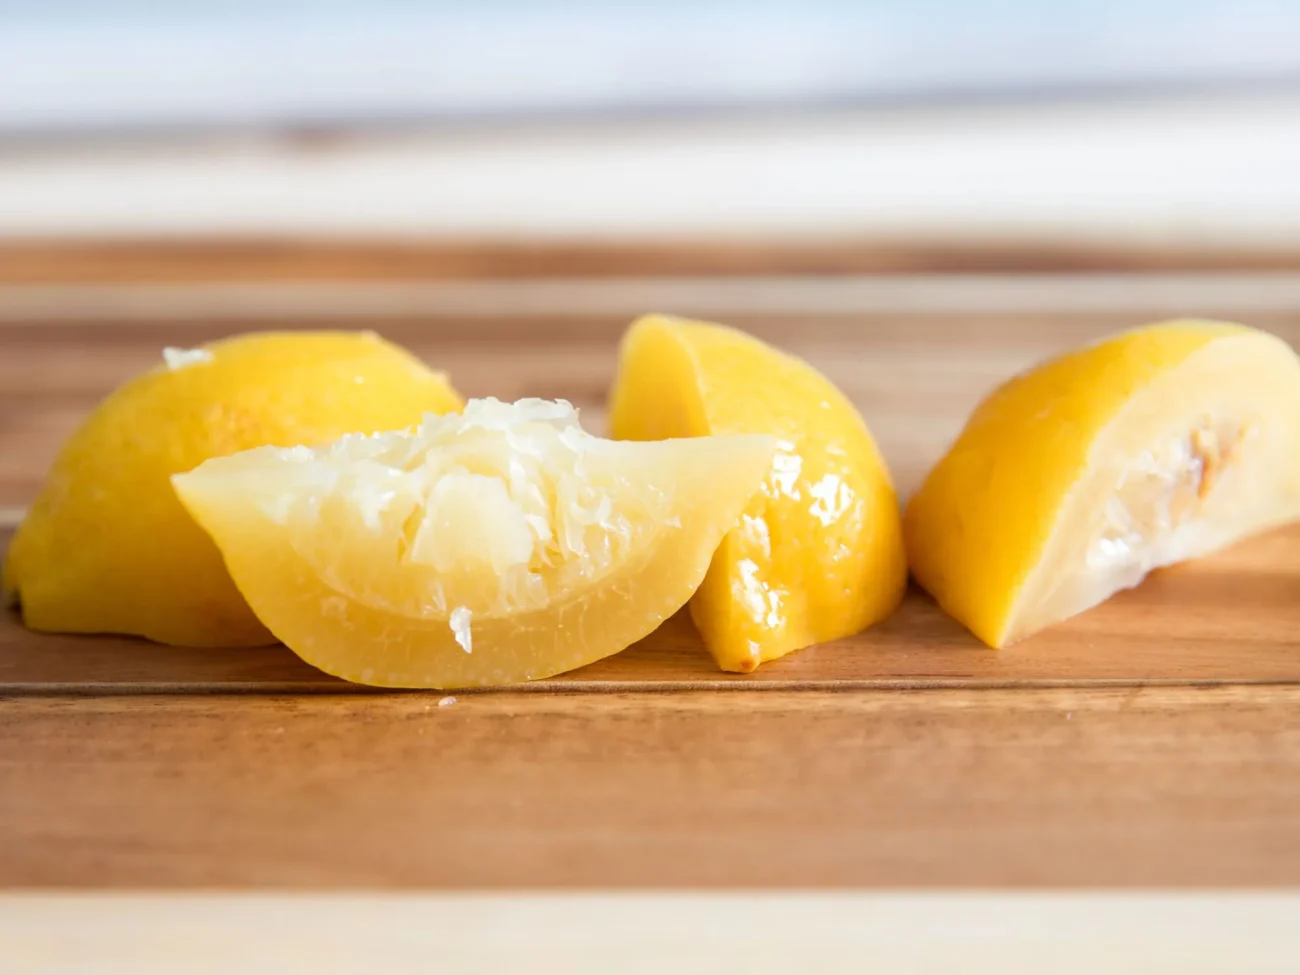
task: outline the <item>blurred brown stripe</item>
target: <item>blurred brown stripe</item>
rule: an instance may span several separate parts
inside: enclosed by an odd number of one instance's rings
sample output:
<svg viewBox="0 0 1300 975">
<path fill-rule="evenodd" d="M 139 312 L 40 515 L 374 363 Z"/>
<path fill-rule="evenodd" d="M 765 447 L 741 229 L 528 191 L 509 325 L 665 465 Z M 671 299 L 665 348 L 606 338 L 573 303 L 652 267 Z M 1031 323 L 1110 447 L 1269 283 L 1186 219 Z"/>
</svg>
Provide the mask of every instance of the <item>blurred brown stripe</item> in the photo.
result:
<svg viewBox="0 0 1300 975">
<path fill-rule="evenodd" d="M 353 279 L 428 279 L 571 276 L 588 277 L 608 276 L 1106 271 L 1255 271 L 1300 270 L 1300 240 L 1273 247 L 1212 245 L 1203 247 L 1034 241 L 841 240 L 837 241 L 730 240 L 636 241 L 482 241 L 313 240 L 287 239 L 225 239 L 65 241 L 0 240 L 0 283 L 151 282 Z"/>
<path fill-rule="evenodd" d="M 1240 317 L 1252 321 L 1260 314 L 1293 313 L 1300 305 L 1300 272 L 1202 272 L 954 273 L 924 275 L 901 273 L 745 276 L 725 275 L 543 277 L 406 280 L 241 280 L 233 281 L 0 284 L 0 329 L 53 323 L 63 327 L 91 324 L 140 328 L 160 323 L 215 321 L 290 324 L 437 318 L 577 321 L 594 317 L 626 321 L 651 309 L 729 322 L 739 318 L 791 316 L 802 322 L 829 316 L 878 316 L 1039 314 L 1052 317 L 1124 313 L 1129 326 L 1163 317 Z"/>
</svg>

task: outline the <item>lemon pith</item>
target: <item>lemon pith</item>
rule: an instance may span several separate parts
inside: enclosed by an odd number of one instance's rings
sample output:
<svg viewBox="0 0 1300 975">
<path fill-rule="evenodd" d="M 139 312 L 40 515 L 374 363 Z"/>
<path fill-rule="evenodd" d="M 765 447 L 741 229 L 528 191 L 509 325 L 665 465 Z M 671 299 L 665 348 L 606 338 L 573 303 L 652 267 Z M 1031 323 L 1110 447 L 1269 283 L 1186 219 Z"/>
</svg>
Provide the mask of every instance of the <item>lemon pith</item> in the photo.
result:
<svg viewBox="0 0 1300 975">
<path fill-rule="evenodd" d="M 715 547 L 761 482 L 775 448 L 772 437 L 725 437 L 646 444 L 617 443 L 586 434 L 569 404 L 532 400 L 511 404 L 474 399 L 461 414 L 428 418 L 416 431 L 346 437 L 322 448 L 264 448 L 213 460 L 173 479 L 182 502 L 217 543 L 242 594 L 272 632 L 309 663 L 345 679 L 382 686 L 447 688 L 504 684 L 550 676 L 613 654 L 646 635 L 686 602 L 703 577 Z"/>
<path fill-rule="evenodd" d="M 127 633 L 170 644 L 206 646 L 254 645 L 275 642 L 236 590 L 214 545 L 183 509 L 169 483 L 169 475 L 192 468 L 206 459 L 265 444 L 317 443 L 356 430 L 390 429 L 417 422 L 424 412 L 457 409 L 462 401 L 446 382 L 408 353 L 367 332 L 251 333 L 190 350 L 166 350 L 164 363 L 112 392 L 69 438 L 11 544 L 3 569 L 5 597 L 20 606 L 26 625 L 38 630 Z"/>
<path fill-rule="evenodd" d="M 725 434 L 771 433 L 779 444 L 763 486 L 720 545 L 704 583 L 691 602 L 691 615 L 721 669 L 744 672 L 798 649 L 858 632 L 894 611 L 906 586 L 906 568 L 898 507 L 890 477 L 868 428 L 852 405 L 832 383 L 806 363 L 732 328 L 652 314 L 633 323 L 623 341 L 618 375 L 611 394 L 610 425 L 615 438 L 640 441 Z"/>
<path fill-rule="evenodd" d="M 958 438 L 908 505 L 905 517 L 909 562 L 917 579 L 947 611 L 987 644 L 998 648 L 1099 603 L 1119 589 L 1136 585 L 1150 570 L 1207 553 L 1243 537 L 1296 518 L 1300 506 L 1300 361 L 1286 344 L 1271 335 L 1227 322 L 1176 321 L 1134 330 L 1054 359 L 1006 382 L 978 406 Z"/>
</svg>

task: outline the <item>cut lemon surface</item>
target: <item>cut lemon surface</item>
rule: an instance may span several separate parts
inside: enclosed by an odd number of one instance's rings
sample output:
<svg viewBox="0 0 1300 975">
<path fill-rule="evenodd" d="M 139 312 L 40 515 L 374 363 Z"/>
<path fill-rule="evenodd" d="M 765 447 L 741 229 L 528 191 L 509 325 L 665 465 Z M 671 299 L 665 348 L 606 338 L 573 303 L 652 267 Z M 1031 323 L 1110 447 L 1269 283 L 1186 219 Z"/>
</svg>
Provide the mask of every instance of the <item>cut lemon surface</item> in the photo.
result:
<svg viewBox="0 0 1300 975">
<path fill-rule="evenodd" d="M 181 507 L 168 478 L 207 459 L 266 444 L 290 445 L 331 441 L 348 432 L 386 430 L 417 423 L 424 413 L 458 409 L 462 401 L 442 375 L 432 372 L 410 354 L 369 332 L 254 333 L 187 350 L 166 349 L 163 363 L 113 392 L 69 438 L 8 551 L 2 576 L 6 600 L 19 605 L 27 626 L 41 630 L 135 634 L 168 644 L 211 646 L 254 645 L 275 642 L 237 592 L 213 543 Z"/>
<path fill-rule="evenodd" d="M 1117 591 L 1138 584 L 1150 570 L 1199 556 L 1300 516 L 1300 359 L 1275 336 L 1234 324 L 1181 320 L 1134 330 L 1060 357 L 1006 382 L 982 403 L 907 508 L 905 522 L 909 559 L 915 576 L 944 609 L 990 646 L 1002 647 L 1101 602 Z"/>
<path fill-rule="evenodd" d="M 172 480 L 183 503 L 217 544 L 239 589 L 269 630 L 309 663 L 348 680 L 381 686 L 450 688 L 513 683 L 550 676 L 613 654 L 648 634 L 686 603 L 701 581 L 719 542 L 763 481 L 774 451 L 773 437 L 745 436 L 635 444 L 602 440 L 583 431 L 571 406 L 558 402 L 474 400 L 460 414 L 429 418 L 416 431 L 345 437 L 327 447 L 255 450 L 209 462 Z"/>
<path fill-rule="evenodd" d="M 761 488 L 717 551 L 704 584 L 691 602 L 691 614 L 713 656 L 723 670 L 750 672 L 762 663 L 810 645 L 856 633 L 894 611 L 906 586 L 906 567 L 898 506 L 891 480 L 866 423 L 842 393 L 810 365 L 735 329 L 651 314 L 634 323 L 623 341 L 619 371 L 611 397 L 611 431 L 618 438 L 639 441 L 724 434 L 772 433 L 779 443 Z"/>
</svg>

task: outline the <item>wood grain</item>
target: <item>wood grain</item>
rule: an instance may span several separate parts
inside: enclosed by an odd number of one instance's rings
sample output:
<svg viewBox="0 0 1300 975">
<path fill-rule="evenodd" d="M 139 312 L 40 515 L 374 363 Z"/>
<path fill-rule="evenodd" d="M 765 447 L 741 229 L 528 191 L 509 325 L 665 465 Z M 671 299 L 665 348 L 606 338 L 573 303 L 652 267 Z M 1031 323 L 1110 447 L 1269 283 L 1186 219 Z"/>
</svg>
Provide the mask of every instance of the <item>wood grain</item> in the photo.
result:
<svg viewBox="0 0 1300 975">
<path fill-rule="evenodd" d="M 921 592 L 910 593 L 902 608 L 885 623 L 856 636 L 807 649 L 767 664 L 751 675 L 724 674 L 715 668 L 686 614 L 679 614 L 642 642 L 624 652 L 568 674 L 529 685 L 534 690 L 595 691 L 703 688 L 780 690 L 837 687 L 935 687 L 1300 682 L 1300 525 L 1247 542 L 1201 562 L 1165 571 L 1098 608 L 998 653 L 987 649 L 944 614 Z M 370 691 L 326 676 L 281 647 L 214 650 L 157 646 L 142 640 L 32 633 L 23 628 L 15 613 L 0 615 L 0 693 L 158 693 L 197 692 Z"/>
<path fill-rule="evenodd" d="M 1227 246 L 1208 241 L 1198 246 L 1132 243 L 1127 246 L 1056 240 L 832 239 L 715 239 L 598 241 L 426 240 L 422 241 L 234 238 L 219 240 L 0 240 L 0 283 L 134 281 L 389 279 L 480 277 L 507 278 L 590 275 L 728 274 L 750 276 L 798 273 L 829 274 L 896 272 L 917 273 L 1136 270 L 1300 270 L 1300 248 Z"/>
<path fill-rule="evenodd" d="M 304 696 L 7 699 L 0 710 L 0 885 L 508 887 L 978 885 L 1286 885 L 1300 877 L 1300 687 L 1094 689 L 867 691 L 736 695 L 701 692 L 602 695 L 514 694 L 467 696 L 440 708 L 436 696 Z"/>
</svg>

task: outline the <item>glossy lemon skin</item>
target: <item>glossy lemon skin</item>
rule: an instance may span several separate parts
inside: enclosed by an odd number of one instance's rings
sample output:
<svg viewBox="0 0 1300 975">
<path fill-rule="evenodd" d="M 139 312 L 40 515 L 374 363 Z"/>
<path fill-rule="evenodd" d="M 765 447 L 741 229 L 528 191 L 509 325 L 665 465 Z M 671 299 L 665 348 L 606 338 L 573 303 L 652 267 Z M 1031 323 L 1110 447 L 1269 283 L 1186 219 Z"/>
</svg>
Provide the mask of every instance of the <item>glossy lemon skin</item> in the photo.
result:
<svg viewBox="0 0 1300 975">
<path fill-rule="evenodd" d="M 643 440 L 723 434 L 768 433 L 778 437 L 778 451 L 762 488 L 715 554 L 707 577 L 690 604 L 691 614 L 713 656 L 723 670 L 745 672 L 800 648 L 854 634 L 889 615 L 902 599 L 907 574 L 897 500 L 888 472 L 862 416 L 835 386 L 807 363 L 727 326 L 650 315 L 635 322 L 623 340 L 619 371 L 611 396 L 610 425 L 615 438 Z"/>
<path fill-rule="evenodd" d="M 1258 333 L 1241 325 L 1220 322 L 1176 321 L 1134 330 L 1072 352 L 1016 376 L 992 392 L 974 411 L 957 439 L 907 505 L 904 521 L 909 565 L 916 579 L 948 613 L 991 647 L 1005 646 L 1019 595 L 1050 541 L 1072 488 L 1086 474 L 1095 440 L 1135 396 L 1216 341 Z"/>
<path fill-rule="evenodd" d="M 318 443 L 352 432 L 398 428 L 417 422 L 424 412 L 444 413 L 459 408 L 462 401 L 446 381 L 408 353 L 368 332 L 254 333 L 206 345 L 195 361 L 172 369 L 162 364 L 114 391 L 68 439 L 12 543 L 4 563 L 3 586 L 8 601 L 20 604 L 25 624 L 37 630 L 134 634 L 167 644 L 203 646 L 255 645 L 275 642 L 236 589 L 215 546 L 181 506 L 168 479 L 209 459 L 266 444 Z"/>
</svg>

